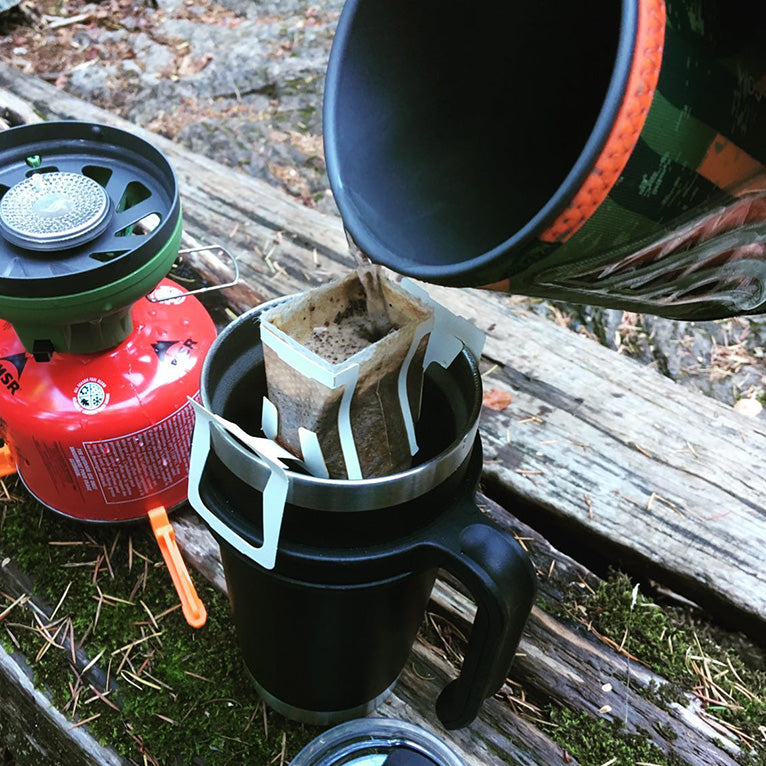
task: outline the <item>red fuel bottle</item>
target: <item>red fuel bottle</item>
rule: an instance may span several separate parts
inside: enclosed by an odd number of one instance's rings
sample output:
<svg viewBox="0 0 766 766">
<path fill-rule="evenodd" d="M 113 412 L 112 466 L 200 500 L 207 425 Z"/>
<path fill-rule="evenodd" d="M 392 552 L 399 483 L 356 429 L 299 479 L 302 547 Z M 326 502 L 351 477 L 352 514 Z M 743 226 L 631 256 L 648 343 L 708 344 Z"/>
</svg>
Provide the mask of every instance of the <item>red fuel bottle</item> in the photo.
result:
<svg viewBox="0 0 766 766">
<path fill-rule="evenodd" d="M 31 494 L 54 511 L 82 520 L 111 522 L 142 519 L 149 509 L 161 504 L 169 509 L 185 500 L 189 449 L 194 416 L 188 397 L 197 397 L 202 361 L 216 334 L 214 324 L 198 300 L 166 278 L 151 295 L 136 302 L 132 308 L 133 332 L 115 348 L 93 354 L 53 354 L 50 361 L 38 362 L 25 350 L 10 324 L 0 319 L 0 436 L 9 443 L 20 477 Z"/>
</svg>

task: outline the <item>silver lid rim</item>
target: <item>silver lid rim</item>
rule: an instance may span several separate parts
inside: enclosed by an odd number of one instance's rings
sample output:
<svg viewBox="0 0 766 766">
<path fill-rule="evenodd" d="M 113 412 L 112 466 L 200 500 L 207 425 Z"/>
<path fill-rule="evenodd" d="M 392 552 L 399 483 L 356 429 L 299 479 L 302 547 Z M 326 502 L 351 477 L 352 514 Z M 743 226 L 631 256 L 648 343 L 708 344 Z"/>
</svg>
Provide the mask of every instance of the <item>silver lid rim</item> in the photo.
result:
<svg viewBox="0 0 766 766">
<path fill-rule="evenodd" d="M 471 452 L 475 443 L 481 410 L 481 379 L 477 362 L 465 347 L 458 356 L 465 366 L 470 399 L 469 414 L 459 436 L 441 452 L 425 462 L 399 473 L 381 477 L 358 480 L 320 478 L 289 470 L 285 472 L 289 481 L 287 503 L 303 508 L 339 512 L 374 510 L 401 504 L 420 497 L 439 485 L 455 472 Z M 216 424 L 210 423 L 211 447 L 217 456 L 233 474 L 258 491 L 263 491 L 271 473 L 267 464 L 229 433 Z M 211 369 L 217 362 L 217 352 L 230 336 L 242 332 L 265 311 L 288 300 L 294 296 L 283 296 L 266 302 L 241 315 L 222 331 L 208 352 L 202 371 L 200 391 L 203 406 L 212 408 Z M 260 345 L 260 339 L 256 337 L 253 345 Z"/>
<path fill-rule="evenodd" d="M 406 721 L 384 718 L 367 718 L 353 720 L 335 727 L 319 736 L 298 753 L 290 766 L 334 766 L 338 764 L 354 764 L 356 760 L 348 760 L 355 757 L 362 758 L 374 753 L 380 753 L 382 748 L 389 747 L 394 748 L 407 747 L 423 755 L 434 762 L 434 766 L 466 766 L 465 762 L 443 742 L 424 728 Z"/>
</svg>

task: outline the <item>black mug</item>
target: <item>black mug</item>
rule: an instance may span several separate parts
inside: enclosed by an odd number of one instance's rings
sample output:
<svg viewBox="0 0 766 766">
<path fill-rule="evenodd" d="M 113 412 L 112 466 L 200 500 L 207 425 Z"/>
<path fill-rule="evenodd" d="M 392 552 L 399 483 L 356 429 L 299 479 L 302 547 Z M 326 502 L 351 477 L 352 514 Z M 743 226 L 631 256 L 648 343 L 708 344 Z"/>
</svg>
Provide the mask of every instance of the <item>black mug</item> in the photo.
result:
<svg viewBox="0 0 766 766">
<path fill-rule="evenodd" d="M 288 469 L 286 497 L 275 564 L 270 570 L 257 562 L 264 546 L 263 495 L 271 474 L 268 464 L 210 418 L 198 417 L 193 440 L 189 494 L 190 502 L 211 529 L 220 545 L 239 646 L 259 693 L 269 705 L 286 716 L 309 723 L 328 725 L 370 712 L 389 694 L 404 666 L 423 616 L 438 568 L 451 572 L 469 589 L 478 607 L 460 676 L 442 691 L 436 705 L 437 715 L 448 729 L 470 724 L 485 699 L 495 693 L 504 682 L 536 593 L 536 578 L 529 558 L 514 538 L 491 522 L 477 507 L 474 497 L 483 459 L 477 429 L 481 400 L 481 381 L 474 358 L 464 349 L 447 368 L 432 363 L 425 373 L 422 411 L 417 431 L 420 449 L 410 470 L 384 477 L 357 481 L 321 479 Z M 260 429 L 261 398 L 267 392 L 258 324 L 262 306 L 237 319 L 215 340 L 202 372 L 201 394 L 204 407 L 256 435 Z"/>
</svg>

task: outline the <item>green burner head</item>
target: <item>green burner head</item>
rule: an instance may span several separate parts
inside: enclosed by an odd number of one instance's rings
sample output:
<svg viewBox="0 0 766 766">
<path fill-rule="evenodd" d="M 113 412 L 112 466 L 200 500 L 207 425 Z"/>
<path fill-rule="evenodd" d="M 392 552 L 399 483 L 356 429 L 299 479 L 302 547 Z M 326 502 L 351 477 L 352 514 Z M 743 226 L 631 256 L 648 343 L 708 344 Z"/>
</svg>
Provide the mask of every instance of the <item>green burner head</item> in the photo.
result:
<svg viewBox="0 0 766 766">
<path fill-rule="evenodd" d="M 92 353 L 117 345 L 131 331 L 130 308 L 137 299 L 150 292 L 170 269 L 180 245 L 181 219 L 177 180 L 166 157 L 149 143 L 123 130 L 82 122 L 55 122 L 20 127 L 5 131 L 0 156 L 0 317 L 11 322 L 26 349 L 39 355 L 53 352 Z"/>
</svg>

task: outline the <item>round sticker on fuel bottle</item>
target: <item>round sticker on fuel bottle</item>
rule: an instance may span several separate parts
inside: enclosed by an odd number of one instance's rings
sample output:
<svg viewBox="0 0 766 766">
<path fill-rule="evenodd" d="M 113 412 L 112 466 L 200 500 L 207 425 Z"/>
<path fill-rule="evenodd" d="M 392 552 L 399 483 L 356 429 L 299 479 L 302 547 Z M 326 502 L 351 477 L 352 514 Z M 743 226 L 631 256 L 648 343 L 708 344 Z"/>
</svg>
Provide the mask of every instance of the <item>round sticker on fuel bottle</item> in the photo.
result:
<svg viewBox="0 0 766 766">
<path fill-rule="evenodd" d="M 102 408 L 109 402 L 109 394 L 106 389 L 106 383 L 102 380 L 97 378 L 89 377 L 77 384 L 73 400 L 75 405 L 84 411 L 94 411 Z"/>
<path fill-rule="evenodd" d="M 163 284 L 159 284 L 155 289 L 148 297 L 150 302 L 161 303 L 168 305 L 178 305 L 184 302 L 186 295 L 181 289 L 173 285 Z"/>
</svg>

